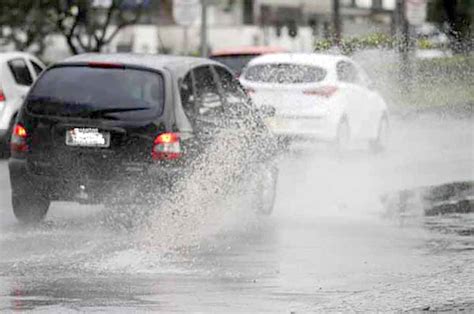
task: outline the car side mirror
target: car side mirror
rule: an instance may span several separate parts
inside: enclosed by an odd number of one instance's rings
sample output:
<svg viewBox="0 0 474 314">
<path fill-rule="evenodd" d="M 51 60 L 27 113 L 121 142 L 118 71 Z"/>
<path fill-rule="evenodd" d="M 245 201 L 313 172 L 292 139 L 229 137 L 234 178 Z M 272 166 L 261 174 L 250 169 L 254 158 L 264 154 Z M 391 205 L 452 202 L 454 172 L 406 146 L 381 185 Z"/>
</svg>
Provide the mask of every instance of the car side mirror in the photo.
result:
<svg viewBox="0 0 474 314">
<path fill-rule="evenodd" d="M 275 116 L 276 112 L 276 109 L 272 106 L 267 105 L 263 105 L 258 108 L 258 111 L 263 118 L 267 118 Z"/>
</svg>

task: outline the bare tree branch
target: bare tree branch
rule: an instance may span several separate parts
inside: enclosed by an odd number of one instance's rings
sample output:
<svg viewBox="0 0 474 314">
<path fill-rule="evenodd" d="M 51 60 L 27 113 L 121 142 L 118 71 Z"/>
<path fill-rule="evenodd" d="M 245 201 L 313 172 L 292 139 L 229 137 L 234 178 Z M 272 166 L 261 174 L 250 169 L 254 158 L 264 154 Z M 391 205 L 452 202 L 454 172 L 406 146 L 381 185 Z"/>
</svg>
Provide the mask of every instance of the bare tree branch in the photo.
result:
<svg viewBox="0 0 474 314">
<path fill-rule="evenodd" d="M 117 26 L 116 28 L 109 37 L 104 40 L 104 45 L 105 45 L 109 44 L 120 31 L 124 28 L 131 25 L 135 24 L 140 20 L 142 12 L 143 12 L 143 3 L 142 3 L 135 13 L 133 18 L 132 19 L 127 21 L 124 17 L 123 15 L 123 11 L 120 11 L 119 18 L 121 21 Z"/>
</svg>

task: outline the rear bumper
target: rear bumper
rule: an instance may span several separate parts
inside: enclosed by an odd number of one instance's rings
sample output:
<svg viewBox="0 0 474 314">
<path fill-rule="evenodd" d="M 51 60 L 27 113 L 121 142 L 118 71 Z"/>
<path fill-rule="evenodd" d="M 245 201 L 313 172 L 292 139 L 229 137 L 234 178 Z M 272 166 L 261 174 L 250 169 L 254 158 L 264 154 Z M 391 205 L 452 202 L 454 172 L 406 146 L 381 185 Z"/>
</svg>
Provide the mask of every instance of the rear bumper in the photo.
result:
<svg viewBox="0 0 474 314">
<path fill-rule="evenodd" d="M 151 169 L 145 175 L 125 176 L 116 180 L 110 180 L 104 181 L 85 178 L 56 177 L 45 175 L 38 175 L 30 171 L 26 160 L 14 158 L 10 158 L 9 163 L 10 180 L 13 194 L 24 195 L 29 193 L 33 190 L 38 192 L 46 196 L 53 201 L 73 201 L 84 203 L 125 202 L 139 203 L 144 201 L 151 195 L 171 189 L 180 176 L 182 171 L 178 169 Z"/>
</svg>

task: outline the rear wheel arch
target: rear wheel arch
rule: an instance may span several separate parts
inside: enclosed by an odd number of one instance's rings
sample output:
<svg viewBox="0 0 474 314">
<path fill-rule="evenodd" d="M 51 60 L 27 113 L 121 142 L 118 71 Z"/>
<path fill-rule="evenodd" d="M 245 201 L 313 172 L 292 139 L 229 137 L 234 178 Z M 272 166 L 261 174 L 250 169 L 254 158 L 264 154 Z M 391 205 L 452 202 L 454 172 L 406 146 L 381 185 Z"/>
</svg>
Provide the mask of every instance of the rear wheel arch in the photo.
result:
<svg viewBox="0 0 474 314">
<path fill-rule="evenodd" d="M 345 113 L 342 113 L 337 123 L 337 128 L 339 128 L 339 126 L 343 123 L 347 123 L 347 124 L 350 128 L 350 123 L 349 118 L 347 114 L 347 113 L 343 112 Z"/>
</svg>

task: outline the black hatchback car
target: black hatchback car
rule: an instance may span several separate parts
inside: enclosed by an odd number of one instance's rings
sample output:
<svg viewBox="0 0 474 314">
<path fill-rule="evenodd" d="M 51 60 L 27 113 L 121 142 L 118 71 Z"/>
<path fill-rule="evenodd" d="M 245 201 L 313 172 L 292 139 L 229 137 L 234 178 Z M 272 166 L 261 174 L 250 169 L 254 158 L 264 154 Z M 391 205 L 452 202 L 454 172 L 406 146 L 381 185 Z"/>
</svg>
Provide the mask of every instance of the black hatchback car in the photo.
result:
<svg viewBox="0 0 474 314">
<path fill-rule="evenodd" d="M 168 189 L 187 176 L 197 163 L 210 147 L 238 143 L 239 147 L 234 153 L 242 160 L 240 170 L 230 176 L 242 178 L 250 172 L 257 181 L 253 189 L 257 208 L 261 213 L 271 214 L 274 202 L 277 172 L 272 159 L 278 147 L 262 121 L 262 112 L 256 111 L 243 89 L 225 66 L 208 59 L 168 56 L 123 54 L 85 54 L 70 58 L 47 69 L 30 90 L 18 116 L 11 140 L 11 154 L 9 165 L 12 193 L 12 204 L 15 216 L 22 222 L 39 221 L 45 216 L 52 201 L 75 201 L 83 203 L 106 203 L 118 199 L 122 202 L 137 202 Z M 134 193 L 125 193 L 132 186 L 140 186 Z M 215 161 L 222 164 L 222 159 L 217 156 Z M 213 167 L 211 158 L 207 167 Z"/>
</svg>

